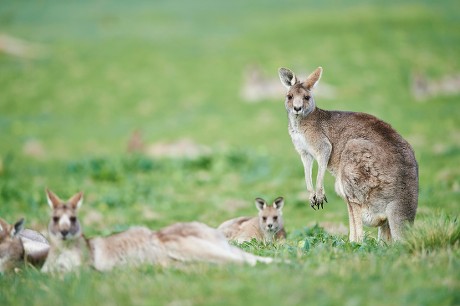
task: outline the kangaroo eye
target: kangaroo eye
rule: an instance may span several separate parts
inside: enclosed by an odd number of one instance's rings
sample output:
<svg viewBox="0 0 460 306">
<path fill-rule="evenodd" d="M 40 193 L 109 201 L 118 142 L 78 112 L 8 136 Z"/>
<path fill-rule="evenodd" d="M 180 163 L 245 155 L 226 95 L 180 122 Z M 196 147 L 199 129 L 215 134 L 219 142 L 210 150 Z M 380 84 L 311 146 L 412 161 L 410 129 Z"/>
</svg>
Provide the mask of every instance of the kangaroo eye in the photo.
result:
<svg viewBox="0 0 460 306">
<path fill-rule="evenodd" d="M 56 224 L 59 220 L 59 217 L 53 217 L 53 220 Z"/>
<path fill-rule="evenodd" d="M 70 221 L 73 223 L 77 222 L 76 221 L 76 217 L 72 216 L 71 218 L 70 216 Z"/>
<path fill-rule="evenodd" d="M 287 97 L 288 100 L 290 100 L 294 97 L 293 96 L 292 94 L 288 94 Z"/>
<path fill-rule="evenodd" d="M 262 217 L 263 221 L 265 222 L 267 219 L 267 217 Z"/>
<path fill-rule="evenodd" d="M 277 221 L 278 217 L 276 216 L 274 216 L 273 219 L 275 221 Z"/>
<path fill-rule="evenodd" d="M 306 95 L 304 95 L 304 99 L 308 101 L 310 98 L 310 96 Z"/>
</svg>

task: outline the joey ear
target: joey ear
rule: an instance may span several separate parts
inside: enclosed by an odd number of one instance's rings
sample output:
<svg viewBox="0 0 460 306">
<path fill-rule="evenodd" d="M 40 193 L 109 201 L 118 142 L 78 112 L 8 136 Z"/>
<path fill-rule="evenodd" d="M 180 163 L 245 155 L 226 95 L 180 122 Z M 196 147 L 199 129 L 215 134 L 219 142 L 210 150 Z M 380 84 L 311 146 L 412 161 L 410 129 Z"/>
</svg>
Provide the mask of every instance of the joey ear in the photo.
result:
<svg viewBox="0 0 460 306">
<path fill-rule="evenodd" d="M 17 235 L 24 229 L 24 225 L 25 221 L 24 218 L 22 218 L 14 224 L 13 229 L 11 233 L 11 237 L 13 237 Z"/>
<path fill-rule="evenodd" d="M 284 199 L 283 197 L 279 197 L 275 199 L 273 205 L 277 210 L 281 210 L 284 206 Z"/>
<path fill-rule="evenodd" d="M 286 68 L 279 68 L 279 77 L 281 81 L 281 82 L 287 89 L 291 89 L 289 88 L 299 82 L 298 81 L 298 80 L 294 73 L 290 70 Z"/>
<path fill-rule="evenodd" d="M 83 192 L 80 192 L 74 195 L 69 199 L 69 203 L 73 209 L 77 210 L 78 209 L 81 207 L 83 200 Z"/>
<path fill-rule="evenodd" d="M 53 209 L 59 205 L 62 201 L 58 196 L 54 194 L 51 190 L 47 189 L 46 188 L 47 200 L 47 201 L 50 207 Z"/>
<path fill-rule="evenodd" d="M 322 67 L 318 67 L 317 69 L 310 74 L 304 82 L 304 86 L 309 90 L 313 89 L 316 86 L 320 79 L 322 74 Z"/>
<path fill-rule="evenodd" d="M 267 205 L 267 204 L 264 200 L 260 198 L 256 198 L 255 200 L 256 208 L 260 211 L 264 209 Z"/>
</svg>

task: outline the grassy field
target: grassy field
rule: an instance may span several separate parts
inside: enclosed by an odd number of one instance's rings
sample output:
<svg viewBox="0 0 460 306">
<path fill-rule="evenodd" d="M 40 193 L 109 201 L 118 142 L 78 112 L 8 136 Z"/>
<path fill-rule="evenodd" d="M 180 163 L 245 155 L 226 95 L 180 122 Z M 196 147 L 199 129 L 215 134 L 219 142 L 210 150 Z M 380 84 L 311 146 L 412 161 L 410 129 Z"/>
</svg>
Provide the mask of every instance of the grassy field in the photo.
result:
<svg viewBox="0 0 460 306">
<path fill-rule="evenodd" d="M 45 231 L 49 216 L 44 190 L 49 187 L 64 199 L 81 190 L 86 194 L 80 214 L 86 235 L 105 235 L 137 224 L 157 228 L 179 221 L 197 220 L 215 227 L 228 218 L 255 214 L 254 198 L 261 197 L 271 201 L 278 196 L 286 197 L 284 216 L 288 239 L 280 244 L 247 243 L 240 246 L 253 253 L 291 260 L 290 264 L 259 265 L 255 267 L 194 265 L 184 268 L 139 267 L 102 274 L 89 269 L 61 277 L 52 277 L 30 268 L 0 277 L 0 305 L 223 305 L 460 305 L 460 166 L 460 114 L 459 93 L 435 92 L 417 100 L 411 91 L 413 75 L 421 74 L 435 83 L 460 74 L 460 4 L 456 1 L 287 1 L 192 1 L 180 4 L 173 1 L 26 2 L 0 1 L 0 35 L 26 40 L 32 54 L 0 52 L 0 216 L 11 222 L 25 216 L 28 227 Z M 256 66 L 266 78 L 277 80 L 277 68 L 282 66 L 306 73 L 321 65 L 324 70 L 321 81 L 333 89 L 329 95 L 315 99 L 320 108 L 360 111 L 375 115 L 394 126 L 414 147 L 420 170 L 419 211 L 405 245 L 383 246 L 376 243 L 376 230 L 366 228 L 367 238 L 363 244 L 349 243 L 345 234 L 330 234 L 315 223 L 348 224 L 346 205 L 335 193 L 331 174 L 324 181 L 329 202 L 321 212 L 308 208 L 302 165 L 288 135 L 283 93 L 250 104 L 241 95 L 246 70 Z M 195 158 L 152 156 L 151 147 L 164 143 L 177 143 L 184 139 L 206 150 Z M 145 148 L 133 153 L 126 149 L 134 131 L 141 133 Z"/>
</svg>

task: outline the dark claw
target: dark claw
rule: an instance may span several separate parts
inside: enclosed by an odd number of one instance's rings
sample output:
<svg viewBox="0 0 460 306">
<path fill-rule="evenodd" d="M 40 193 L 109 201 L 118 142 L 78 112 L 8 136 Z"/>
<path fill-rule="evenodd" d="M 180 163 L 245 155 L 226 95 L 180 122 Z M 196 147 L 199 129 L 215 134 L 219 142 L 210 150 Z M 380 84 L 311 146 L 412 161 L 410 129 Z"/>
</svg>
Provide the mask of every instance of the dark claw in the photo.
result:
<svg viewBox="0 0 460 306">
<path fill-rule="evenodd" d="M 321 202 L 321 209 L 323 209 L 323 202 Z"/>
<path fill-rule="evenodd" d="M 324 199 L 326 203 L 328 203 L 326 195 L 324 195 Z"/>
<path fill-rule="evenodd" d="M 311 200 L 310 199 L 311 206 L 315 211 L 316 209 L 315 210 L 316 201 L 316 197 L 315 194 Z"/>
</svg>

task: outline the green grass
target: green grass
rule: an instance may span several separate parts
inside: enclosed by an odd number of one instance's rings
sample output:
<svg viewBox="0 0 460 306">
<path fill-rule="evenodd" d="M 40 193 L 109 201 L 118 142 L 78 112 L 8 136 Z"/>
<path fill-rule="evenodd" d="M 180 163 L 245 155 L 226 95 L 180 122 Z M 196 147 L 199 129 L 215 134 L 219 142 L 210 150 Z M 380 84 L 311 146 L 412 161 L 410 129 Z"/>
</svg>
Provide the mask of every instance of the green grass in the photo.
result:
<svg viewBox="0 0 460 306">
<path fill-rule="evenodd" d="M 240 246 L 253 253 L 291 260 L 289 264 L 259 265 L 255 267 L 194 265 L 186 268 L 141 267 L 133 270 L 122 269 L 103 274 L 88 269 L 61 278 L 44 275 L 30 268 L 0 277 L 0 305 L 112 304 L 161 305 L 460 305 L 460 263 L 458 209 L 460 202 L 460 96 L 438 96 L 417 102 L 410 93 L 410 76 L 415 70 L 435 79 L 460 73 L 459 1 L 320 1 L 200 1 L 178 4 L 173 1 L 146 1 L 50 2 L 4 1 L 0 3 L 0 32 L 42 45 L 45 54 L 33 60 L 0 53 L 0 217 L 12 222 L 24 216 L 29 227 L 45 231 L 49 212 L 43 191 L 47 186 L 65 199 L 81 189 L 86 195 L 81 214 L 86 234 L 101 236 L 139 223 L 156 229 L 175 222 L 197 220 L 215 226 L 232 217 L 256 214 L 253 199 L 260 196 L 270 201 L 280 195 L 286 198 L 284 214 L 288 238 L 283 244 L 246 243 Z M 317 98 L 320 108 L 368 112 L 390 123 L 413 145 L 420 168 L 419 211 L 413 228 L 409 229 L 407 244 L 388 246 L 377 244 L 375 229 L 367 229 L 364 244 L 351 244 L 345 236 L 329 235 L 315 222 L 348 223 L 346 205 L 335 193 L 333 178 L 328 174 L 324 182 L 329 202 L 321 212 L 308 208 L 301 162 L 288 136 L 283 97 L 250 104 L 239 96 L 245 69 L 256 63 L 265 74 L 277 78 L 278 66 L 307 71 L 321 65 L 325 69 L 321 81 L 335 87 L 335 98 Z M 134 130 L 141 130 L 147 144 L 188 138 L 211 149 L 208 155 L 195 159 L 152 158 L 142 154 L 128 154 L 125 147 Z M 27 155 L 24 149 L 34 141 L 42 145 L 43 154 Z"/>
</svg>

